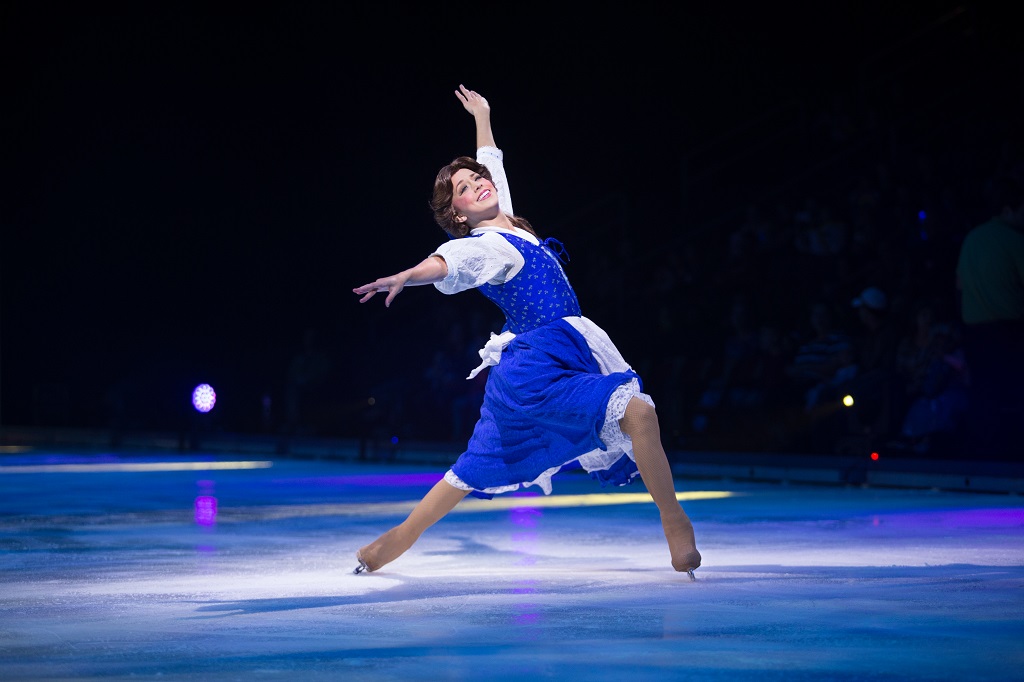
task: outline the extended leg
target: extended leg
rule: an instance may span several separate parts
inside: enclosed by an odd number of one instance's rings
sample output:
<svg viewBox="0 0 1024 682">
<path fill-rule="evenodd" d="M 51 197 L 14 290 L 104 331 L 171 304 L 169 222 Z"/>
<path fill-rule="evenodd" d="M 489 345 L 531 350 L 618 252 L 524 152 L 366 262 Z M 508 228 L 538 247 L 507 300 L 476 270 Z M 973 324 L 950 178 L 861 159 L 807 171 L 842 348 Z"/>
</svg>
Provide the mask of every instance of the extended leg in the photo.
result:
<svg viewBox="0 0 1024 682">
<path fill-rule="evenodd" d="M 693 577 L 692 571 L 701 565 L 701 556 L 696 547 L 692 523 L 677 500 L 671 469 L 661 441 L 659 422 L 654 408 L 638 398 L 632 398 L 628 404 L 624 415 L 620 421 L 620 427 L 632 440 L 634 457 L 642 479 L 659 510 L 663 527 L 670 550 L 673 568 L 677 571 L 686 571 Z"/>
<path fill-rule="evenodd" d="M 353 572 L 374 571 L 396 559 L 413 545 L 423 532 L 449 512 L 466 496 L 467 492 L 454 487 L 442 479 L 430 490 L 401 524 L 389 530 L 372 543 L 360 549 L 357 553 L 358 567 Z"/>
</svg>

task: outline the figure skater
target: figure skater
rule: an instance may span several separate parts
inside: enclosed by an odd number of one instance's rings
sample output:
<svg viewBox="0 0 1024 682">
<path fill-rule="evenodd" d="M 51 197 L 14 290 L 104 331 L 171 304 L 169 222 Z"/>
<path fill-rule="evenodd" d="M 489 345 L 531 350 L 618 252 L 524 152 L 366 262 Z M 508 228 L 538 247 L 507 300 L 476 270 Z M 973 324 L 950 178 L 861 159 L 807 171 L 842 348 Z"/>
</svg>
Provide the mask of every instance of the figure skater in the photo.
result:
<svg viewBox="0 0 1024 682">
<path fill-rule="evenodd" d="M 446 295 L 477 288 L 503 311 L 507 320 L 500 334 L 493 334 L 480 354 L 483 360 L 469 378 L 490 366 L 481 413 L 465 452 L 401 523 L 358 551 L 356 573 L 378 570 L 407 551 L 422 533 L 454 508 L 469 493 L 485 498 L 534 484 L 550 495 L 552 476 L 562 470 L 581 467 L 604 484 L 627 485 L 638 473 L 657 506 L 675 570 L 690 573 L 702 564 L 691 522 L 679 503 L 652 399 L 641 391 L 641 382 L 603 330 L 581 313 L 577 298 L 559 262 L 566 252 L 557 239 L 540 240 L 528 221 L 514 214 L 503 165 L 503 153 L 494 143 L 487 99 L 461 85 L 455 94 L 475 120 L 477 157 L 460 156 L 438 171 L 430 204 L 436 221 L 451 239 L 414 267 L 353 289 L 363 304 L 380 292 L 386 292 L 385 307 L 407 286 L 432 284 Z"/>
</svg>

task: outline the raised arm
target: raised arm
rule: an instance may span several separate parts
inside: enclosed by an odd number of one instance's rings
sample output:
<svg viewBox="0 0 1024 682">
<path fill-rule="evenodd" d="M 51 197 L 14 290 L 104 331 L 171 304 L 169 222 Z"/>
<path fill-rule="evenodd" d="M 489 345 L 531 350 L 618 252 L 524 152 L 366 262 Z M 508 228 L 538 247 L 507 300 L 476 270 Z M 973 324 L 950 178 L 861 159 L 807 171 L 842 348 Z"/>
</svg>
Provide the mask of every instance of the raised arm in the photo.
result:
<svg viewBox="0 0 1024 682">
<path fill-rule="evenodd" d="M 363 295 L 359 303 L 365 303 L 377 293 L 387 291 L 388 295 L 385 300 L 385 306 L 389 307 L 394 298 L 407 286 L 413 286 L 431 284 L 443 280 L 448 272 L 447 265 L 443 257 L 436 255 L 431 255 L 416 266 L 391 276 L 380 278 L 373 282 L 353 289 L 354 293 Z"/>
<path fill-rule="evenodd" d="M 477 92 L 460 85 L 455 94 L 468 112 L 474 116 L 476 132 L 477 160 L 489 169 L 498 194 L 500 208 L 508 216 L 514 215 L 513 206 L 509 187 L 503 164 L 502 152 L 498 150 L 494 139 L 490 121 L 490 106 L 486 99 Z"/>
<path fill-rule="evenodd" d="M 496 147 L 490 121 L 490 108 L 486 99 L 475 91 L 471 90 L 460 84 L 459 89 L 454 92 L 467 111 L 474 116 L 476 127 L 476 148 L 487 146 Z"/>
</svg>

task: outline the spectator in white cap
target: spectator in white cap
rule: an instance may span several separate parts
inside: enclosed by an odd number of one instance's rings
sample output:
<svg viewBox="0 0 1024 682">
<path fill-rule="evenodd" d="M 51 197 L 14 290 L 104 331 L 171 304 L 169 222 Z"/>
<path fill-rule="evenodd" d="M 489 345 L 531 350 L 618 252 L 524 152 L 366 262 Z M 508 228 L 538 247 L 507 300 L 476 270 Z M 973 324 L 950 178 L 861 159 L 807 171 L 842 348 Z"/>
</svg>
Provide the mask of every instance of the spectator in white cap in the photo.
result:
<svg viewBox="0 0 1024 682">
<path fill-rule="evenodd" d="M 857 298 L 853 299 L 852 304 L 857 310 L 864 330 L 860 337 L 857 359 L 861 374 L 878 369 L 892 369 L 895 365 L 895 360 L 899 341 L 896 331 L 888 322 L 889 305 L 887 294 L 877 287 L 872 286 L 863 290 Z"/>
<path fill-rule="evenodd" d="M 895 370 L 899 341 L 898 332 L 889 321 L 889 302 L 886 293 L 878 287 L 868 286 L 852 302 L 852 306 L 857 309 L 863 328 L 855 339 L 856 377 L 843 388 L 854 398 L 854 408 L 847 411 L 850 434 L 867 435 L 871 440 L 882 439 L 889 435 L 893 425 L 892 414 Z"/>
</svg>

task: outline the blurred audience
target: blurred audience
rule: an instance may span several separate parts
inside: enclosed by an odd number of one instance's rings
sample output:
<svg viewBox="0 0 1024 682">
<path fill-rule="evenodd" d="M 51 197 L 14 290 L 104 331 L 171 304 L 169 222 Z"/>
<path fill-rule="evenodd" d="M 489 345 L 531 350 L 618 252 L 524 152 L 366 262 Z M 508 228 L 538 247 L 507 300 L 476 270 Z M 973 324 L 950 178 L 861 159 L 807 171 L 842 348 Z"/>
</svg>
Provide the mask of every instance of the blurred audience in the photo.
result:
<svg viewBox="0 0 1024 682">
<path fill-rule="evenodd" d="M 898 437 L 887 444 L 890 449 L 924 454 L 934 449 L 936 444 L 933 438 L 941 436 L 948 437 L 956 432 L 968 405 L 968 377 L 959 324 L 943 311 L 944 306 L 935 301 L 926 301 L 917 306 L 913 327 L 901 341 L 897 356 L 897 378 L 904 392 L 895 412 L 903 415 Z"/>
<path fill-rule="evenodd" d="M 297 435 L 311 435 L 317 431 L 314 415 L 324 405 L 324 391 L 328 386 L 328 380 L 334 367 L 333 359 L 325 348 L 319 330 L 309 328 L 304 331 L 300 348 L 292 357 L 287 368 L 285 401 L 286 405 L 285 433 Z"/>
<path fill-rule="evenodd" d="M 963 240 L 959 253 L 956 274 L 961 297 L 961 317 L 964 327 L 964 350 L 970 374 L 970 424 L 974 445 L 981 454 L 999 456 L 1020 450 L 1024 405 L 1024 164 L 994 178 L 988 188 L 992 218 L 972 229 Z"/>
<path fill-rule="evenodd" d="M 808 317 L 809 333 L 800 333 L 799 338 L 799 346 L 791 361 L 785 368 L 785 374 L 791 382 L 803 392 L 810 388 L 831 381 L 843 367 L 852 363 L 852 342 L 850 335 L 838 328 L 835 321 L 835 315 L 827 302 L 817 301 L 811 304 Z"/>
<path fill-rule="evenodd" d="M 640 373 L 658 405 L 663 435 L 675 446 L 731 449 L 779 447 L 824 454 L 884 446 L 911 456 L 939 456 L 955 444 L 961 456 L 1013 458 L 1024 415 L 1024 195 L 1020 190 L 1024 170 L 992 152 L 1015 146 L 1016 117 L 1008 117 L 1002 127 L 983 125 L 969 102 L 940 123 L 894 83 L 870 93 L 831 92 L 799 123 L 798 136 L 816 143 L 785 147 L 788 176 L 744 178 L 717 192 L 711 181 L 683 192 L 690 200 L 679 226 L 661 227 L 656 239 L 623 216 L 622 225 L 550 226 L 555 234 L 582 249 L 580 270 L 571 271 L 587 309 L 622 340 L 622 352 Z M 464 440 L 475 419 L 485 373 L 472 385 L 463 378 L 476 363 L 475 351 L 500 324 L 437 326 L 436 311 L 422 310 L 422 327 L 451 342 L 438 350 L 422 376 L 404 370 L 394 389 L 405 396 L 418 392 L 420 406 L 392 418 L 413 435 Z M 604 230 L 617 247 L 585 251 L 584 230 Z M 1002 163 L 987 187 L 992 208 L 981 207 L 984 178 Z M 703 202 L 707 218 L 690 225 L 693 207 Z M 945 139 L 962 141 L 937 149 L 931 143 L 940 129 Z M 299 393 L 302 360 L 298 361 L 289 389 Z M 730 162 L 736 168 L 751 149 L 736 148 Z M 647 273 L 639 282 L 626 284 L 626 272 Z M 987 210 L 992 218 L 974 227 Z"/>
</svg>

